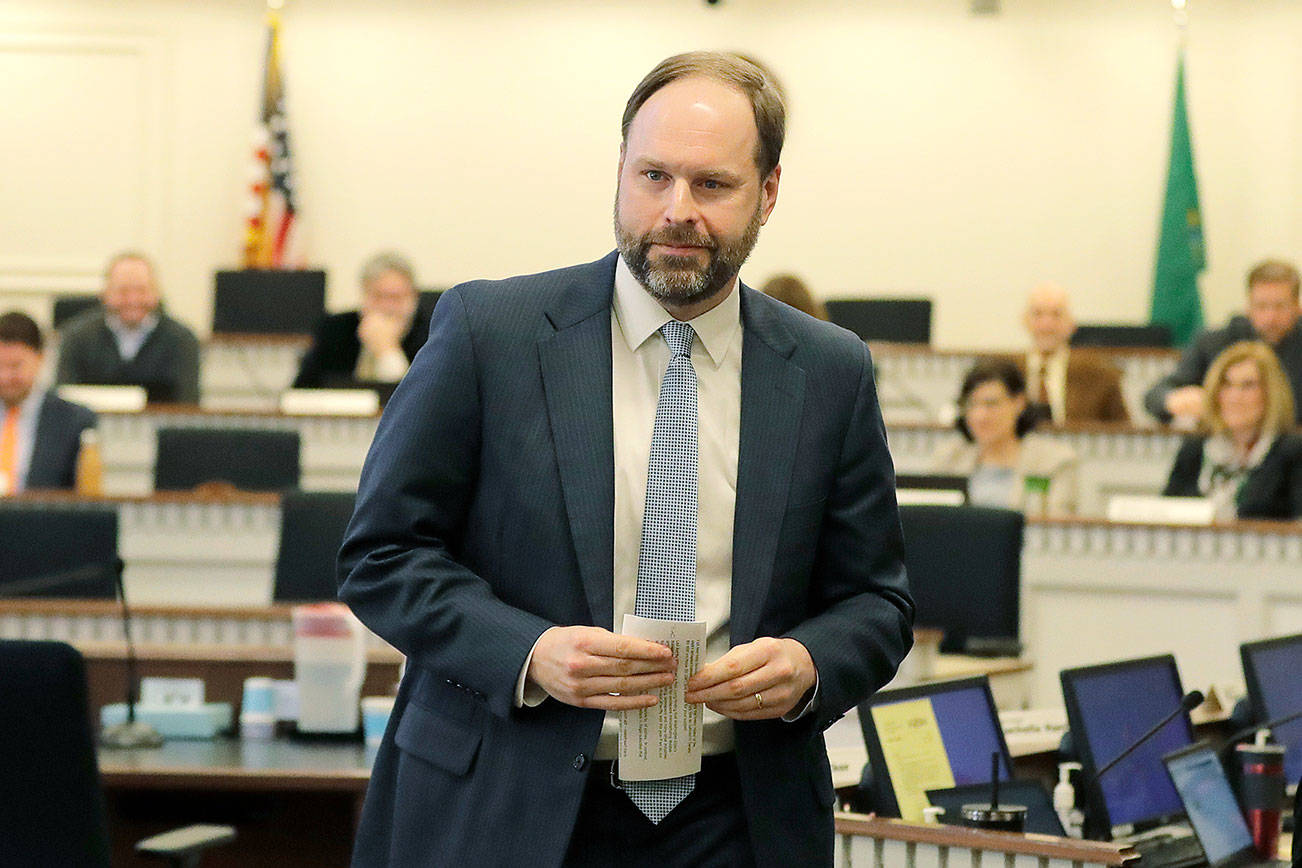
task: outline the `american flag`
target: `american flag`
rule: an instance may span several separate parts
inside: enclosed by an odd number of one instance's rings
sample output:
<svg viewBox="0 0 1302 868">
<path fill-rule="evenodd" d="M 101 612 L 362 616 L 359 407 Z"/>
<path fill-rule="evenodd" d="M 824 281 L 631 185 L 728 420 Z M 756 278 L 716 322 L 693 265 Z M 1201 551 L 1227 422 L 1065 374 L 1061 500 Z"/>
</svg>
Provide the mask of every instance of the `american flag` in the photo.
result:
<svg viewBox="0 0 1302 868">
<path fill-rule="evenodd" d="M 279 15 L 270 11 L 268 18 L 268 37 L 261 117 L 255 133 L 252 174 L 249 189 L 251 195 L 245 234 L 244 268 L 270 268 L 297 267 L 301 260 L 296 244 L 297 216 L 295 201 L 293 168 L 285 106 L 284 88 L 280 70 Z"/>
</svg>

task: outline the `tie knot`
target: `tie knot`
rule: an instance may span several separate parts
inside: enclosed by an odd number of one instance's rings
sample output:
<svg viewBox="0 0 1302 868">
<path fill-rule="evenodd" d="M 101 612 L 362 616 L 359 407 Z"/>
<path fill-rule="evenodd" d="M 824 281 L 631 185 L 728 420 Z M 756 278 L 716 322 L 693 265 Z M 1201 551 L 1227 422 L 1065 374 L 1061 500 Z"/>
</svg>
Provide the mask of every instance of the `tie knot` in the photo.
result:
<svg viewBox="0 0 1302 868">
<path fill-rule="evenodd" d="M 663 325 L 660 330 L 666 341 L 671 351 L 671 357 L 690 356 L 690 352 L 695 333 L 689 324 L 675 320 L 671 320 Z"/>
</svg>

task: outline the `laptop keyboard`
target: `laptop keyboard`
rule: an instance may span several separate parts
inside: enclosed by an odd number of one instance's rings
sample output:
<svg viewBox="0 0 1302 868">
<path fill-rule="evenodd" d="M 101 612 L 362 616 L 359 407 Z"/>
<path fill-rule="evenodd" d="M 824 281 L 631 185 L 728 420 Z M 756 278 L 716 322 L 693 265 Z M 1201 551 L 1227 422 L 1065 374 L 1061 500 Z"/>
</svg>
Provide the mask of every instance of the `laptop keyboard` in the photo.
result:
<svg viewBox="0 0 1302 868">
<path fill-rule="evenodd" d="M 1185 868 L 1185 866 L 1198 866 L 1207 864 L 1203 851 L 1196 837 L 1191 835 L 1176 837 L 1165 836 L 1143 839 L 1132 842 L 1132 846 L 1142 857 L 1140 864 L 1141 868 Z"/>
</svg>

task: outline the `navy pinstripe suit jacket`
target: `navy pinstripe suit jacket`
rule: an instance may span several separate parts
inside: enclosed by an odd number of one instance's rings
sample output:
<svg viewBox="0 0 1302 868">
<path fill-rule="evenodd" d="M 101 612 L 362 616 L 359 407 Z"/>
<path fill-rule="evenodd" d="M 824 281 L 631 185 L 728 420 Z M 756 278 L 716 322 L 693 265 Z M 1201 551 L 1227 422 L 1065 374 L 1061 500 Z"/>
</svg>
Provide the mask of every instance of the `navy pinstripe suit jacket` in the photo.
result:
<svg viewBox="0 0 1302 868">
<path fill-rule="evenodd" d="M 604 714 L 548 700 L 534 709 L 513 707 L 516 678 L 537 637 L 552 625 L 590 624 L 611 628 L 613 619 L 613 477 L 610 310 L 615 253 L 594 263 L 500 282 L 475 282 L 450 289 L 436 310 L 428 339 L 386 409 L 364 467 L 356 509 L 340 554 L 341 596 L 370 627 L 410 657 L 408 671 L 375 764 L 353 864 L 417 866 L 560 865 L 566 851 Z M 892 469 L 865 344 L 844 330 L 814 320 L 752 290 L 742 288 L 743 350 L 731 624 L 734 645 L 765 635 L 794 637 L 808 648 L 821 679 L 817 710 L 796 722 L 736 723 L 736 753 L 755 852 L 763 865 L 831 864 L 833 792 L 821 732 L 890 678 L 911 643 L 912 605 L 905 581 Z"/>
</svg>

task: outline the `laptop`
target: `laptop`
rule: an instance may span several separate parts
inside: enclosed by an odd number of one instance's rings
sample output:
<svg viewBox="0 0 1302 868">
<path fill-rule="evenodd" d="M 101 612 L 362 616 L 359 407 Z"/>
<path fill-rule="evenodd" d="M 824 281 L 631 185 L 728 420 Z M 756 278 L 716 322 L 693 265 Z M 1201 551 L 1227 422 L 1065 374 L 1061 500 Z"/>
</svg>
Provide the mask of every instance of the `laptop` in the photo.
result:
<svg viewBox="0 0 1302 868">
<path fill-rule="evenodd" d="M 1185 809 L 1190 824 L 1204 854 L 1203 864 L 1215 868 L 1243 868 L 1247 866 L 1281 866 L 1287 863 L 1276 861 L 1260 861 L 1255 857 L 1251 832 L 1243 816 L 1215 751 L 1204 741 L 1164 755 L 1163 761 Z"/>
</svg>

